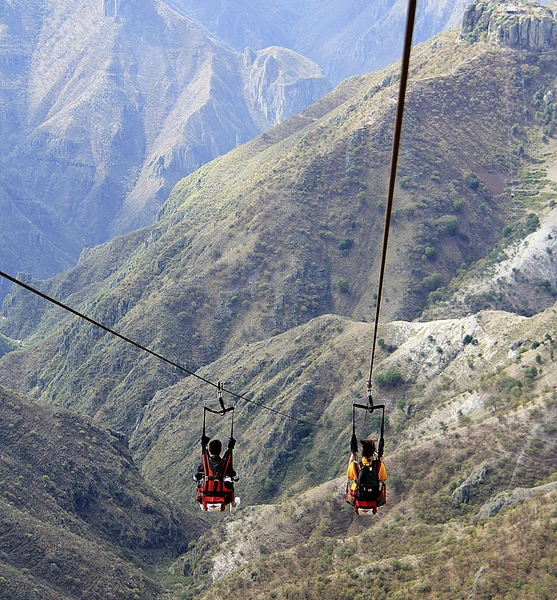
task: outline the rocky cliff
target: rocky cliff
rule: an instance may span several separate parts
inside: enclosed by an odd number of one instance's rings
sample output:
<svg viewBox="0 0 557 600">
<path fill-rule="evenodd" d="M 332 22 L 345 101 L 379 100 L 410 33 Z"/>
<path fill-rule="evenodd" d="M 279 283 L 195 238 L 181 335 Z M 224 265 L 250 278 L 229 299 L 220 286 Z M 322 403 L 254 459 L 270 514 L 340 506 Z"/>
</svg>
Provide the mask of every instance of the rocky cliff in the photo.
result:
<svg viewBox="0 0 557 600">
<path fill-rule="evenodd" d="M 510 2 L 476 2 L 467 7 L 464 13 L 462 25 L 462 35 L 476 38 L 483 36 L 495 43 L 499 43 L 524 50 L 539 50 L 554 47 L 557 43 L 557 29 L 553 11 L 549 8 L 537 5 L 521 0 Z"/>
</svg>

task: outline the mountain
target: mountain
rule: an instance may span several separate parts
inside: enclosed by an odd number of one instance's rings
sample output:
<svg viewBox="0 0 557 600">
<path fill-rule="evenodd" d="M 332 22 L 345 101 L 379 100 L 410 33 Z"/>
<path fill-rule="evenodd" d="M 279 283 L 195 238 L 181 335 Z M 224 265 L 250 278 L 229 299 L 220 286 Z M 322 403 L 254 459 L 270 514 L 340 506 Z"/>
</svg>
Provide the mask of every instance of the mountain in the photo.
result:
<svg viewBox="0 0 557 600">
<path fill-rule="evenodd" d="M 201 376 L 233 382 L 255 401 L 319 424 L 318 428 L 284 419 L 246 402 L 240 402 L 236 419 L 236 467 L 242 476 L 236 488 L 246 503 L 233 520 L 216 518 L 219 526 L 190 547 L 173 567 L 184 574 L 183 585 L 192 585 L 197 597 L 219 598 L 231 592 L 242 598 L 270 595 L 275 590 L 301 589 L 316 598 L 326 583 L 332 597 L 342 598 L 342 590 L 352 570 L 363 575 L 360 584 L 370 594 L 379 594 L 383 586 L 400 591 L 427 585 L 441 599 L 474 583 L 480 591 L 512 590 L 515 581 L 522 581 L 523 589 L 552 590 L 552 579 L 539 580 L 551 570 L 553 530 L 550 525 L 555 505 L 556 414 L 555 390 L 557 375 L 553 353 L 556 307 L 530 318 L 493 311 L 462 319 L 424 323 L 397 322 L 380 329 L 385 343 L 379 351 L 378 373 L 394 367 L 404 379 L 398 386 L 378 388 L 376 398 L 388 404 L 387 467 L 390 474 L 389 501 L 377 521 L 356 519 L 341 498 L 350 434 L 350 400 L 360 395 L 373 326 L 332 316 L 321 317 L 285 333 L 234 352 L 201 371 Z M 159 392 L 146 407 L 130 447 L 147 478 L 193 508 L 193 484 L 186 485 L 184 476 L 197 461 L 203 401 L 212 402 L 205 385 L 191 378 Z M 209 434 L 226 438 L 230 424 L 215 417 L 208 427 Z M 377 422 L 357 422 L 360 436 L 376 430 Z M 458 564 L 459 578 L 453 579 L 441 565 Z M 307 577 L 301 578 L 298 568 L 307 565 Z M 376 553 L 365 552 L 370 545 L 380 546 Z M 273 505 L 264 504 L 277 496 L 283 500 Z M 521 559 L 527 551 L 531 558 L 527 563 Z M 199 586 L 209 586 L 202 597 Z M 500 550 L 493 555 L 493 542 Z"/>
<path fill-rule="evenodd" d="M 402 2 L 364 3 L 356 1 L 341 4 L 323 0 L 305 4 L 284 0 L 280 3 L 159 1 L 155 0 L 107 0 L 84 8 L 73 0 L 58 0 L 48 12 L 35 0 L 19 0 L 1 8 L 2 35 L 0 45 L 2 70 L 0 139 L 5 150 L 0 165 L 0 214 L 5 225 L 0 245 L 0 261 L 9 273 L 30 272 L 36 277 L 50 277 L 76 264 L 80 251 L 151 222 L 177 180 L 211 159 L 252 138 L 321 97 L 330 89 L 328 80 L 336 83 L 347 76 L 383 67 L 399 56 L 406 8 Z M 421 41 L 460 20 L 465 2 L 430 1 L 419 6 L 414 40 Z M 0 279 L 0 298 L 8 292 L 9 283 Z"/>
<path fill-rule="evenodd" d="M 254 52 L 234 52 L 212 39 L 197 25 L 159 1 L 143 0 L 82 4 L 74 0 L 57 0 L 48 11 L 37 0 L 23 0 L 2 6 L 0 19 L 3 26 L 0 41 L 2 71 L 0 139 L 4 150 L 0 168 L 0 209 L 5 226 L 0 247 L 2 266 L 13 273 L 24 270 L 48 277 L 76 263 L 80 250 L 107 240 L 116 234 L 150 223 L 175 182 L 206 162 L 248 140 L 315 101 L 330 89 L 317 65 L 288 49 L 273 47 Z M 2 282 L 4 294 L 8 283 Z"/>
<path fill-rule="evenodd" d="M 347 77 L 383 68 L 398 59 L 401 53 L 406 18 L 407 2 L 392 0 L 372 3 L 356 0 L 340 3 L 329 0 L 317 0 L 310 3 L 301 3 L 294 0 L 283 0 L 279 2 L 244 0 L 216 0 L 200 3 L 193 0 L 164 0 L 171 6 L 177 6 L 192 18 L 201 23 L 214 35 L 240 52 L 246 47 L 261 49 L 271 45 L 287 46 L 316 62 L 332 83 L 337 84 Z M 428 0 L 420 3 L 417 11 L 414 41 L 420 42 L 430 38 L 444 29 L 458 25 L 468 1 Z"/>
<path fill-rule="evenodd" d="M 176 181 L 209 160 L 250 139 L 321 97 L 330 87 L 318 67 L 335 83 L 350 75 L 384 67 L 399 56 L 406 6 L 401 2 L 364 3 L 356 1 L 340 4 L 326 0 L 304 4 L 287 0 L 278 3 L 219 0 L 208 2 L 137 0 L 107 0 L 84 8 L 73 0 L 58 0 L 48 12 L 35 0 L 19 0 L 1 7 L 2 35 L 0 45 L 2 72 L 0 137 L 4 151 L 0 167 L 0 214 L 5 225 L 0 245 L 0 258 L 5 269 L 13 273 L 28 271 L 36 277 L 49 277 L 74 265 L 81 250 L 150 223 Z M 430 0 L 419 7 L 414 40 L 422 41 L 448 25 L 457 25 L 466 4 Z M 9 283 L 0 279 L 0 298 L 8 292 Z"/>
<path fill-rule="evenodd" d="M 348 80 L 314 105 L 178 182 L 154 224 L 84 252 L 77 267 L 48 281 L 25 280 L 135 340 L 244 396 L 235 409 L 237 492 L 245 501 L 235 516 L 214 515 L 212 532 L 203 532 L 172 564 L 174 596 L 259 598 L 450 597 L 554 597 L 556 588 L 554 552 L 556 430 L 555 305 L 551 292 L 555 154 L 554 131 L 556 65 L 553 15 L 541 7 L 477 2 L 459 31 L 447 32 L 414 49 L 374 376 L 373 401 L 386 403 L 386 464 L 389 475 L 389 498 L 376 519 L 356 518 L 342 498 L 352 425 L 352 400 L 365 401 L 386 187 L 399 66 Z M 131 455 L 145 479 L 187 508 L 196 509 L 187 473 L 198 464 L 203 405 L 217 403 L 214 388 L 134 349 L 17 288 L 4 302 L 1 332 L 14 349 L 0 358 L 0 382 L 39 401 L 90 414 L 96 424 L 129 433 Z M 526 241 L 533 251 L 520 269 L 524 279 L 507 296 L 520 311 L 493 310 L 486 295 L 480 310 L 471 312 L 472 301 L 519 264 L 510 262 Z M 377 437 L 379 422 L 376 413 L 358 416 L 358 435 Z M 231 421 L 212 416 L 207 423 L 209 436 L 227 439 Z"/>
<path fill-rule="evenodd" d="M 15 599 L 126 598 L 159 598 L 163 590 L 162 584 L 146 572 L 184 552 L 189 541 L 198 537 L 204 527 L 196 517 L 190 516 L 143 480 L 131 456 L 125 435 L 100 429 L 84 416 L 77 416 L 65 410 L 37 405 L 1 387 L 0 392 L 0 439 L 2 450 L 0 469 L 0 560 L 2 571 L 0 582 L 2 597 Z"/>
<path fill-rule="evenodd" d="M 194 370 L 213 361 L 233 348 L 280 333 L 320 315 L 333 312 L 359 321 L 373 318 L 392 128 L 397 88 L 397 68 L 350 79 L 312 107 L 182 180 L 174 189 L 154 225 L 84 253 L 78 266 L 63 276 L 39 284 L 43 290 L 179 362 Z M 529 55 L 488 42 L 466 42 L 456 30 L 416 48 L 407 108 L 382 319 L 413 319 L 441 294 L 459 269 L 483 259 L 503 237 L 504 227 L 529 223 L 525 208 L 540 211 L 545 203 L 543 170 L 553 121 L 551 85 L 557 71 L 552 51 L 540 48 Z M 17 291 L 3 303 L 3 332 L 14 339 L 45 339 L 28 351 L 11 353 L 3 359 L 3 382 L 16 381 L 17 390 L 48 402 L 54 400 L 98 416 L 130 433 L 141 409 L 159 388 L 176 382 L 180 375 L 82 323 L 45 308 L 44 303 Z M 527 194 L 513 195 L 506 181 L 511 179 Z"/>
<path fill-rule="evenodd" d="M 557 232 L 556 223 L 557 213 L 553 207 L 543 212 L 541 222 L 535 213 L 529 213 L 529 218 L 524 227 L 513 228 L 509 225 L 504 231 L 508 244 L 493 248 L 490 257 L 481 261 L 470 271 L 455 279 L 447 289 L 438 292 L 437 301 L 423 314 L 422 319 L 437 318 L 477 311 L 488 307 L 500 309 L 531 316 L 553 305 L 557 292 L 556 272 L 553 263 L 554 242 Z M 531 228 L 536 230 L 523 237 Z"/>
<path fill-rule="evenodd" d="M 419 323 L 397 322 L 382 325 L 377 375 L 393 370 L 401 375 L 398 385 L 376 385 L 374 400 L 387 403 L 386 464 L 390 475 L 388 501 L 378 518 L 356 517 L 342 499 L 351 430 L 350 401 L 361 401 L 373 326 L 327 315 L 278 336 L 231 352 L 198 373 L 205 378 L 230 382 L 258 405 L 240 400 L 235 420 L 237 469 L 242 477 L 235 488 L 245 504 L 234 519 L 204 536 L 182 559 L 183 573 L 208 589 L 198 597 L 266 598 L 275 592 L 304 594 L 311 598 L 343 598 L 348 581 L 373 598 L 388 590 L 413 598 L 428 589 L 433 597 L 446 598 L 472 586 L 481 594 L 511 592 L 519 580 L 525 598 L 542 591 L 551 597 L 556 584 L 552 569 L 556 493 L 557 423 L 555 341 L 556 306 L 530 318 L 497 311 L 485 311 L 466 318 Z M 193 489 L 182 486 L 180 473 L 193 468 L 198 455 L 202 404 L 217 406 L 203 383 L 190 378 L 159 392 L 145 408 L 130 445 L 148 479 L 163 489 L 172 490 L 180 501 L 193 505 Z M 358 418 L 358 435 L 377 435 L 379 424 L 374 414 L 371 419 Z M 230 422 L 214 418 L 208 425 L 208 435 L 226 439 Z M 261 403 L 307 421 L 291 421 L 261 409 Z"/>
</svg>

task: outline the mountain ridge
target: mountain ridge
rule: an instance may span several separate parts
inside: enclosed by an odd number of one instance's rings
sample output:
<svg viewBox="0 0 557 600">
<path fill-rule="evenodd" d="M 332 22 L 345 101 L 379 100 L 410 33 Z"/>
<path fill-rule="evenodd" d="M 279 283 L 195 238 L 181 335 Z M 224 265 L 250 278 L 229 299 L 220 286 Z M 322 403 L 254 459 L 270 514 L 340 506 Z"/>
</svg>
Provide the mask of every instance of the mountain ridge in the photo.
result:
<svg viewBox="0 0 557 600">
<path fill-rule="evenodd" d="M 3 596 L 13 598 L 79 598 L 85 594 L 91 598 L 151 598 L 158 597 L 164 590 L 153 576 L 143 572 L 180 554 L 192 538 L 198 537 L 204 526 L 197 518 L 185 514 L 177 505 L 143 481 L 132 459 L 125 435 L 97 428 L 87 419 L 64 410 L 34 404 L 0 387 L 0 412 L 2 453 L 0 463 L 0 561 L 4 575 L 0 582 Z"/>
<path fill-rule="evenodd" d="M 123 331 L 144 344 L 156 339 L 156 347 L 165 347 L 171 359 L 186 355 L 190 370 L 214 360 L 225 350 L 287 330 L 323 313 L 337 312 L 360 320 L 374 318 L 373 290 L 382 224 L 382 207 L 388 164 L 390 135 L 387 124 L 393 117 L 397 86 L 396 67 L 386 71 L 349 80 L 316 105 L 261 137 L 195 172 L 176 186 L 154 226 L 86 253 L 79 266 L 68 275 L 43 284 L 70 299 L 77 281 L 86 281 L 88 268 L 99 274 L 98 283 L 78 292 L 77 307 L 113 326 L 120 321 Z M 401 156 L 397 211 L 394 219 L 383 318 L 414 318 L 429 303 L 429 294 L 437 291 L 464 262 L 475 262 L 496 242 L 506 222 L 522 213 L 521 197 L 509 204 L 504 178 L 518 170 L 521 159 L 515 149 L 519 144 L 528 149 L 527 160 L 534 160 L 542 145 L 543 125 L 517 126 L 512 137 L 509 125 L 518 121 L 524 106 L 522 66 L 515 54 L 482 42 L 469 46 L 453 31 L 415 50 L 415 77 L 409 88 L 404 152 Z M 64 334 L 57 333 L 59 356 L 48 353 L 48 361 L 65 363 L 67 351 L 84 357 L 90 354 L 88 326 L 69 324 Z M 5 302 L 3 331 L 18 339 L 26 321 L 43 319 L 43 312 L 27 311 L 16 293 Z M 110 342 L 113 366 L 110 380 L 123 387 L 134 359 Z M 96 359 L 79 375 L 69 372 L 55 383 L 46 384 L 46 394 L 53 394 L 56 386 L 86 390 Z M 151 387 L 146 393 L 133 388 L 133 411 L 150 400 Z M 536 82 L 531 78 L 530 93 L 533 97 L 555 66 L 547 60 L 547 72 Z M 120 415 L 117 426 L 130 431 L 136 417 Z M 490 192 L 488 170 L 494 172 L 504 184 Z M 460 129 L 452 128 L 455 115 L 461 119 Z M 482 94 L 477 94 L 476 76 L 482 81 Z M 48 311 L 45 332 L 53 325 Z M 95 265 L 108 259 L 109 269 Z M 43 384 L 32 393 L 44 395 Z M 122 256 L 124 246 L 132 252 Z M 5 357 L 5 365 L 16 358 Z"/>
</svg>

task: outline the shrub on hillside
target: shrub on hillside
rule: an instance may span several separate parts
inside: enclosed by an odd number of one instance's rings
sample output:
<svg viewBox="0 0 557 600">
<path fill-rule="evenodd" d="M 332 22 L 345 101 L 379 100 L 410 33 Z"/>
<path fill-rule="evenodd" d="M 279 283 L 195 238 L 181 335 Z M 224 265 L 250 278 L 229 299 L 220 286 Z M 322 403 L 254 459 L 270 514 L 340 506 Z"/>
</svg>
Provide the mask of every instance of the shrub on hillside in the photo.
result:
<svg viewBox="0 0 557 600">
<path fill-rule="evenodd" d="M 422 280 L 421 285 L 422 289 L 426 292 L 432 292 L 442 286 L 443 282 L 443 276 L 439 273 L 434 273 L 427 276 Z"/>
<path fill-rule="evenodd" d="M 345 294 L 349 292 L 349 285 L 346 279 L 341 279 L 337 281 L 336 286 L 337 289 L 339 293 Z"/>
<path fill-rule="evenodd" d="M 403 383 L 403 377 L 396 369 L 390 368 L 384 373 L 378 373 L 374 378 L 375 383 L 380 387 L 395 387 Z"/>
<path fill-rule="evenodd" d="M 480 181 L 476 175 L 474 173 L 470 172 L 466 172 L 465 174 L 464 172 L 464 180 L 468 187 L 473 190 L 477 190 L 478 189 L 480 185 Z"/>
</svg>

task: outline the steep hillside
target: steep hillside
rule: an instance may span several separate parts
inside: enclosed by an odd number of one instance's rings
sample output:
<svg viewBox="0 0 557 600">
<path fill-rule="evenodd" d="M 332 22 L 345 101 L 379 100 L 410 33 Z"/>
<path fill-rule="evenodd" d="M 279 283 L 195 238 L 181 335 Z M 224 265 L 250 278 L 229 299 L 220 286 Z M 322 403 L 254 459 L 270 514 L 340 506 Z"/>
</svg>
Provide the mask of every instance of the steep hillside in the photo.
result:
<svg viewBox="0 0 557 600">
<path fill-rule="evenodd" d="M 499 598 L 553 598 L 557 587 L 555 552 L 557 425 L 556 313 L 551 284 L 554 218 L 556 23 L 549 11 L 533 5 L 477 2 L 468 12 L 462 30 L 443 34 L 414 51 L 374 381 L 374 399 L 387 404 L 386 465 L 389 472 L 389 500 L 376 519 L 356 518 L 342 499 L 351 427 L 352 400 L 364 397 L 373 328 L 374 301 L 398 67 L 348 80 L 315 105 L 178 182 L 155 224 L 83 253 L 77 268 L 48 281 L 27 281 L 207 378 L 245 395 L 235 410 L 237 492 L 244 501 L 237 514 L 211 515 L 212 531 L 199 531 L 169 569 L 144 571 L 169 587 L 175 598 Z M 188 509 L 197 510 L 190 473 L 198 462 L 203 403 L 216 401 L 214 390 L 18 289 L 4 301 L 1 328 L 8 352 L 0 359 L 0 382 L 37 399 L 94 415 L 79 449 L 87 453 L 101 439 L 116 442 L 97 426 L 107 424 L 129 433 L 131 453 L 143 477 Z M 471 297 L 503 285 L 518 266 L 513 250 L 523 257 L 520 285 L 507 294 L 517 312 L 492 310 L 488 296 L 473 314 Z M 139 558 L 151 556 L 107 521 L 97 523 L 104 552 L 109 537 Z M 94 491 L 119 497 L 112 485 L 122 471 L 93 471 Z M 358 420 L 358 435 L 378 437 L 377 414 Z M 208 433 L 226 440 L 231 425 L 227 418 L 212 417 Z M 78 474 L 65 488 L 48 472 L 56 490 L 83 489 Z M 18 501 L 50 483 L 42 475 Z M 31 429 L 22 440 L 23 448 L 34 447 Z M 49 414 L 69 415 L 60 408 L 41 408 Z M 48 468 L 57 475 L 64 467 L 59 461 Z M 130 477 L 140 474 L 118 462 Z M 57 426 L 44 416 L 49 431 Z"/>
<path fill-rule="evenodd" d="M 102 430 L 83 417 L 78 417 L 64 410 L 35 405 L 0 387 L 0 561 L 1 565 L 0 596 L 14 600 L 91 598 L 100 599 L 159 598 L 163 589 L 148 571 L 183 552 L 190 540 L 197 538 L 204 527 L 196 517 L 190 517 L 167 498 L 144 482 L 132 460 L 124 434 Z"/>
<path fill-rule="evenodd" d="M 554 303 L 557 292 L 557 269 L 554 263 L 555 239 L 557 232 L 557 214 L 551 201 L 551 207 L 542 212 L 539 219 L 535 213 L 529 213 L 529 219 L 514 228 L 507 226 L 503 240 L 491 250 L 488 257 L 479 261 L 467 272 L 454 279 L 447 288 L 438 289 L 431 297 L 432 305 L 422 316 L 422 320 L 445 317 L 452 317 L 478 311 L 488 307 L 506 310 L 529 316 L 543 310 Z M 523 233 L 536 229 L 523 238 Z M 515 240 L 508 244 L 509 238 Z"/>
<path fill-rule="evenodd" d="M 87 3 L 76 0 L 56 0 L 46 9 L 41 1 L 23 0 L 0 8 L 1 119 L 0 138 L 4 152 L 1 160 L 0 209 L 4 228 L 0 260 L 11 271 L 28 270 L 39 276 L 50 276 L 75 263 L 81 249 L 105 241 L 117 233 L 150 223 L 175 182 L 204 163 L 246 141 L 316 100 L 330 89 L 317 65 L 288 49 L 271 48 L 247 55 L 232 51 L 208 37 L 202 28 L 156 0 L 129 0 L 122 2 Z"/>
<path fill-rule="evenodd" d="M 344 539 L 333 535 L 331 523 L 339 520 L 339 512 L 330 510 L 331 501 L 304 500 L 307 508 L 302 509 L 288 502 L 263 520 L 245 518 L 244 523 L 235 523 L 227 528 L 228 538 L 218 555 L 213 556 L 215 569 L 213 575 L 226 577 L 193 597 L 215 600 L 232 595 L 240 599 L 293 598 L 348 600 L 352 598 L 402 598 L 414 600 L 426 597 L 447 600 L 454 598 L 553 598 L 557 592 L 554 551 L 556 483 L 541 487 L 536 494 L 520 496 L 520 504 L 509 507 L 487 521 L 470 519 L 442 524 L 427 524 L 413 519 L 404 508 L 390 514 L 373 528 L 361 523 L 355 527 L 363 532 Z M 304 543 L 250 560 L 231 572 L 226 569 L 239 558 L 234 549 L 240 547 L 240 558 L 251 545 L 263 549 L 262 538 L 265 533 L 265 524 L 272 520 L 281 527 L 269 533 L 281 542 L 280 535 L 290 526 L 304 533 L 306 522 L 314 523 L 316 517 L 319 523 Z M 191 556 L 192 565 L 203 564 L 199 553 Z M 188 556 L 186 570 L 191 568 Z"/>
<path fill-rule="evenodd" d="M 397 68 L 350 80 L 306 111 L 198 171 L 177 184 L 154 226 L 83 254 L 79 265 L 66 275 L 39 285 L 53 295 L 194 370 L 235 347 L 285 331 L 323 313 L 334 313 L 360 320 L 373 319 L 383 212 L 397 84 Z M 522 220 L 525 202 L 505 185 L 525 166 L 535 163 L 553 126 L 553 100 L 546 103 L 548 118 L 524 120 L 524 111 L 535 114 L 540 93 L 551 99 L 557 68 L 554 52 L 543 45 L 527 54 L 507 46 L 461 38 L 455 30 L 415 49 L 406 118 L 382 318 L 415 318 L 430 300 L 430 293 L 449 283 L 460 267 L 479 260 L 501 237 L 505 225 Z M 179 376 L 132 349 L 17 292 L 4 303 L 3 332 L 17 339 L 45 339 L 29 349 L 4 356 L 1 378 L 37 398 L 76 407 L 131 432 L 140 410 L 159 388 L 176 382 Z"/>
<path fill-rule="evenodd" d="M 390 591 L 413 599 L 428 590 L 434 597 L 445 598 L 471 588 L 477 598 L 518 589 L 527 597 L 554 591 L 553 548 L 557 414 L 554 345 L 557 306 L 530 318 L 498 312 L 485 312 L 462 319 L 422 323 L 395 322 L 382 326 L 377 375 L 395 368 L 403 381 L 395 387 L 376 387 L 375 399 L 388 403 L 387 463 L 390 476 L 389 501 L 377 521 L 353 517 L 341 498 L 349 442 L 351 401 L 363 393 L 373 325 L 326 315 L 271 339 L 240 348 L 200 371 L 201 376 L 222 380 L 255 401 L 318 424 L 318 428 L 287 420 L 245 401 L 238 403 L 236 418 L 236 466 L 242 477 L 236 487 L 245 504 L 234 518 L 213 516 L 219 527 L 204 535 L 173 565 L 172 589 L 196 597 L 219 598 L 232 594 L 241 598 L 287 597 L 297 592 L 312 597 L 349 598 L 356 586 L 374 597 Z M 158 392 L 144 409 L 129 446 L 146 478 L 194 509 L 194 487 L 188 475 L 198 460 L 202 402 L 216 402 L 212 389 L 191 378 Z M 99 445 L 106 434 L 77 418 L 75 442 L 64 444 L 71 448 Z M 33 478 L 28 489 L 36 493 L 43 481 L 60 489 L 58 467 L 41 465 L 38 484 Z M 76 418 L 57 408 L 60 429 L 42 413 L 40 421 L 47 431 L 74 429 Z M 226 439 L 230 422 L 216 417 L 209 422 L 209 433 Z M 359 421 L 360 434 L 377 433 L 377 420 Z M 104 484 L 118 479 L 104 470 L 89 479 Z M 36 427 L 21 439 L 21 448 L 27 448 L 41 431 Z M 22 432 L 17 410 L 12 409 L 5 420 Z M 64 490 L 80 490 L 79 477 Z M 42 437 L 37 450 L 48 457 Z M 256 505 L 279 498 L 275 506 Z M 50 415 L 51 408 L 32 407 Z M 20 501 L 30 495 L 13 493 Z M 370 555 L 369 546 L 381 548 Z"/>
<path fill-rule="evenodd" d="M 314 427 L 290 421 L 244 401 L 238 404 L 236 419 L 236 467 L 242 477 L 236 487 L 245 504 L 232 521 L 216 519 L 221 526 L 201 538 L 177 564 L 187 576 L 209 590 L 194 597 L 287 598 L 297 594 L 312 598 L 351 598 L 357 589 L 376 598 L 388 593 L 416 599 L 426 592 L 437 598 L 449 598 L 470 588 L 476 598 L 522 590 L 515 597 L 534 598 L 536 593 L 551 596 L 556 588 L 553 549 L 555 528 L 557 436 L 557 372 L 554 345 L 556 306 L 530 318 L 490 310 L 468 318 L 424 323 L 396 322 L 383 326 L 377 376 L 392 369 L 401 375 L 398 386 L 376 386 L 375 399 L 388 403 L 386 463 L 389 474 L 389 500 L 377 518 L 355 517 L 342 500 L 349 442 L 351 401 L 361 395 L 372 326 L 325 316 L 267 341 L 251 345 L 200 371 L 207 378 L 220 377 L 255 401 L 319 424 Z M 183 474 L 195 466 L 198 441 L 190 434 L 201 431 L 201 406 L 212 399 L 204 385 L 189 379 L 157 394 L 145 409 L 131 445 L 147 478 L 193 505 L 193 489 L 182 486 Z M 362 420 L 357 424 L 360 435 L 377 435 L 378 419 Z M 229 422 L 211 422 L 209 433 L 226 439 Z M 278 497 L 279 504 L 260 505 Z"/>
<path fill-rule="evenodd" d="M 261 502 L 280 494 L 291 494 L 344 473 L 350 430 L 350 400 L 363 396 L 372 326 L 326 315 L 270 340 L 240 348 L 199 372 L 211 380 L 222 379 L 254 400 L 320 426 L 316 428 L 277 416 L 244 401 L 235 421 L 241 451 L 242 471 L 249 485 L 243 484 L 242 494 L 248 502 Z M 395 322 L 385 325 L 381 332 L 387 349 L 380 350 L 378 374 L 393 370 L 400 374 L 400 386 L 378 385 L 377 394 L 389 407 L 389 453 L 451 432 L 473 422 L 488 419 L 492 410 L 511 413 L 540 394 L 544 396 L 557 385 L 553 354 L 555 307 L 530 319 L 501 312 L 487 312 L 468 318 L 421 323 Z M 200 433 L 203 401 L 211 402 L 213 394 L 202 382 L 190 378 L 159 392 L 144 409 L 132 439 L 132 448 L 148 478 L 164 489 L 177 489 L 182 472 L 189 472 L 195 465 Z M 554 464 L 540 459 L 536 480 L 553 473 Z M 225 420 L 212 422 L 212 429 L 226 438 L 229 423 Z M 532 486 L 531 475 L 521 472 L 518 481 Z M 377 432 L 377 419 L 372 419 L 365 427 Z M 548 424 L 554 418 L 546 414 Z"/>
</svg>

